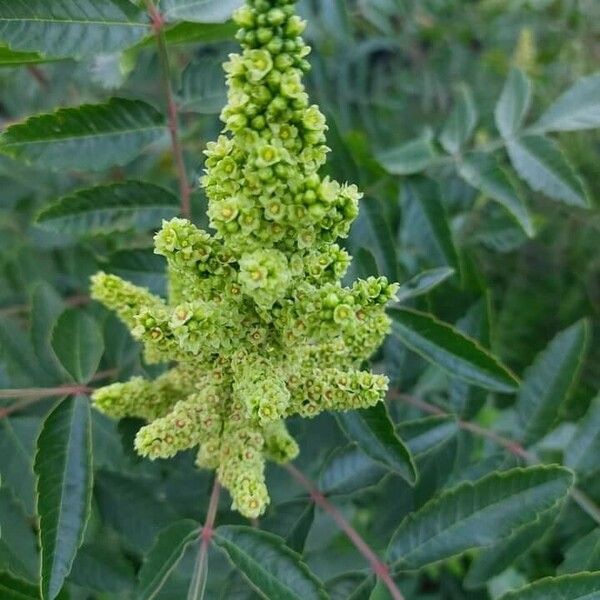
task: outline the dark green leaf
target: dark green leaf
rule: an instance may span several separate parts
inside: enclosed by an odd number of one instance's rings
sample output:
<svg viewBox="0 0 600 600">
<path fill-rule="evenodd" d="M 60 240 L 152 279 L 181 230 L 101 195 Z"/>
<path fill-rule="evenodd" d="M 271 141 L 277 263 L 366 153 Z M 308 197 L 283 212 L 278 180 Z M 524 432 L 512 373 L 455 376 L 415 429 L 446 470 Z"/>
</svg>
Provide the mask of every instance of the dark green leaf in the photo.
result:
<svg viewBox="0 0 600 600">
<path fill-rule="evenodd" d="M 24 65 L 48 62 L 50 60 L 36 53 L 20 52 L 16 52 L 0 45 L 0 67 L 14 67 Z"/>
<path fill-rule="evenodd" d="M 598 456 L 600 456 L 600 394 L 592 402 L 587 413 L 582 419 L 571 441 L 566 449 L 564 459 L 565 465 L 572 469 L 582 476 L 588 476 L 593 474 L 600 470 L 600 466 L 598 463 Z"/>
<path fill-rule="evenodd" d="M 600 573 L 581 573 L 576 575 L 566 575 L 561 577 L 547 578 L 534 583 L 518 590 L 504 595 L 500 600 L 600 600 Z"/>
<path fill-rule="evenodd" d="M 139 574 L 139 586 L 135 596 L 140 600 L 151 600 L 159 593 L 166 580 L 181 559 L 189 544 L 198 539 L 200 528 L 197 522 L 190 520 L 184 520 L 173 524 L 159 534 L 154 545 L 147 555 Z"/>
<path fill-rule="evenodd" d="M 38 223 L 59 233 L 85 235 L 89 235 L 134 229 L 143 231 L 160 225 L 162 219 L 170 219 L 178 213 L 178 200 L 171 192 L 149 183 L 130 181 L 80 190 L 73 195 L 62 198 L 44 209 L 37 217 Z"/>
<path fill-rule="evenodd" d="M 472 186 L 493 200 L 497 202 L 506 209 L 529 237 L 534 236 L 534 229 L 528 207 L 505 170 L 501 168 L 497 161 L 492 155 L 481 153 L 476 153 L 464 158 L 458 168 L 460 176 Z"/>
<path fill-rule="evenodd" d="M 402 423 L 398 426 L 398 431 L 401 435 L 409 449 L 416 459 L 421 459 L 440 448 L 457 435 L 459 428 L 456 419 L 452 416 L 433 416 L 427 417 L 413 421 L 409 421 Z"/>
<path fill-rule="evenodd" d="M 391 229 L 381 209 L 380 203 L 373 199 L 365 199 L 361 204 L 361 209 L 364 211 L 376 244 L 375 252 L 380 273 L 392 281 L 397 281 L 399 273 L 397 252 Z"/>
<path fill-rule="evenodd" d="M 370 457 L 388 469 L 398 474 L 411 485 L 416 484 L 417 474 L 415 465 L 409 450 L 396 433 L 384 403 L 380 403 L 371 408 L 362 410 L 344 412 L 337 415 L 338 422 L 351 442 L 356 442 L 361 449 Z"/>
<path fill-rule="evenodd" d="M 233 12 L 243 4 L 243 0 L 161 0 L 161 5 L 168 21 L 175 21 L 179 20 L 203 23 L 217 23 L 226 21 L 232 16 Z"/>
<path fill-rule="evenodd" d="M 150 249 L 146 250 L 127 250 L 118 252 L 112 255 L 108 264 L 105 269 L 108 272 L 113 273 L 139 286 L 148 288 L 153 293 L 163 296 L 166 294 L 167 287 L 166 274 L 166 263 L 163 257 L 157 255 Z"/>
<path fill-rule="evenodd" d="M 227 99 L 224 72 L 221 63 L 213 58 L 200 58 L 187 66 L 182 75 L 181 99 L 180 110 L 184 112 L 194 112 L 202 114 L 219 114 Z"/>
<path fill-rule="evenodd" d="M 401 284 L 397 293 L 398 302 L 400 302 L 426 294 L 449 278 L 455 273 L 454 269 L 447 267 L 440 267 L 423 271 L 414 276 Z"/>
<path fill-rule="evenodd" d="M 43 600 L 53 600 L 58 595 L 71 568 L 77 551 L 82 542 L 90 511 L 92 483 L 91 428 L 89 401 L 84 397 L 71 397 L 59 404 L 47 417 L 38 440 L 34 467 L 37 475 L 37 510 L 40 520 L 40 537 L 42 562 L 41 587 Z"/>
<path fill-rule="evenodd" d="M 572 131 L 586 129 L 592 129 L 600 127 L 600 72 L 579 80 L 553 103 L 534 126 L 535 131 Z"/>
<path fill-rule="evenodd" d="M 573 484 L 573 477 L 570 471 L 559 467 L 536 466 L 525 469 L 515 469 L 501 473 L 494 473 L 474 483 L 464 483 L 441 494 L 404 520 L 394 534 L 388 549 L 388 557 L 396 568 L 404 570 L 416 569 L 475 548 L 484 547 L 504 539 L 542 513 L 550 509 L 565 497 Z"/>
<path fill-rule="evenodd" d="M 77 57 L 99 53 L 108 53 L 121 50 L 135 43 L 150 31 L 150 27 L 145 12 L 126 0 L 79 0 L 75 2 L 48 2 L 44 0 L 0 0 L 0 39 L 6 43 L 14 50 L 31 51 L 54 57 Z"/>
<path fill-rule="evenodd" d="M 550 139 L 540 136 L 527 136 L 510 142 L 507 146 L 508 153 L 512 164 L 523 180 L 527 182 L 532 189 L 545 194 L 553 199 L 561 201 L 567 204 L 582 207 L 588 207 L 589 203 L 584 185 L 556 143 Z"/>
<path fill-rule="evenodd" d="M 517 398 L 516 409 L 523 434 L 523 442 L 530 444 L 538 440 L 550 430 L 559 415 L 560 410 L 567 398 L 580 371 L 589 336 L 589 327 L 587 321 L 582 320 L 561 332 L 555 337 L 525 373 Z"/>
<path fill-rule="evenodd" d="M 368 278 L 370 276 L 377 276 L 380 274 L 376 260 L 371 251 L 365 248 L 361 247 L 354 254 L 353 261 L 355 264 L 357 277 L 364 279 Z"/>
<path fill-rule="evenodd" d="M 495 110 L 495 116 L 496 124 L 503 138 L 510 138 L 521 129 L 530 107 L 532 95 L 532 83 L 525 73 L 517 69 L 513 69 L 509 74 L 502 92 L 502 94 Z"/>
<path fill-rule="evenodd" d="M 287 546 L 299 554 L 303 553 L 307 537 L 313 525 L 315 514 L 315 504 L 312 502 L 308 502 L 302 512 L 285 537 L 285 542 Z"/>
<path fill-rule="evenodd" d="M 283 540 L 269 533 L 252 528 L 239 526 L 223 526 L 216 529 L 214 541 L 226 554 L 233 565 L 238 568 L 251 585 L 266 599 L 291 600 L 308 600 L 315 599 L 322 600 L 328 597 L 322 585 L 301 560 L 300 556 L 285 546 Z"/>
<path fill-rule="evenodd" d="M 426 169 L 434 163 L 438 156 L 432 141 L 431 136 L 427 136 L 409 142 L 403 145 L 377 153 L 377 159 L 384 169 L 390 173 L 396 175 L 406 175 L 420 173 Z"/>
<path fill-rule="evenodd" d="M 450 375 L 464 380 L 474 385 L 497 392 L 508 393 L 515 391 L 518 384 L 517 378 L 493 356 L 476 342 L 449 325 L 438 320 L 431 315 L 405 308 L 393 308 L 388 310 L 393 322 L 392 331 L 404 344 L 427 360 L 447 371 Z"/>
<path fill-rule="evenodd" d="M 61 108 L 55 112 L 34 116 L 21 123 L 10 126 L 0 137 L 0 151 L 25 162 L 49 169 L 60 170 L 74 170 L 81 169 L 99 171 L 114 165 L 124 165 L 136 157 L 144 148 L 165 134 L 164 117 L 153 107 L 141 101 L 118 98 L 114 98 L 103 104 L 88 104 L 72 108 Z"/>
<path fill-rule="evenodd" d="M 564 560 L 558 569 L 558 574 L 564 574 L 588 571 L 600 571 L 600 528 L 596 528 L 585 536 L 581 538 L 566 551 Z"/>
<path fill-rule="evenodd" d="M 472 135 L 477 124 L 478 118 L 477 108 L 474 102 L 471 91 L 466 85 L 461 85 L 459 88 L 454 108 L 442 131 L 439 139 L 442 146 L 449 154 L 458 154 L 463 146 L 468 142 Z"/>
<path fill-rule="evenodd" d="M 2 572 L 0 575 L 0 597 L 4 600 L 39 600 L 39 588 L 36 586 L 16 578 L 9 574 Z"/>
<path fill-rule="evenodd" d="M 104 345 L 102 333 L 95 320 L 80 309 L 71 309 L 66 311 L 60 316 L 52 333 L 52 346 L 56 355 L 64 368 L 78 383 L 87 383 L 95 373 L 104 351 Z"/>
</svg>

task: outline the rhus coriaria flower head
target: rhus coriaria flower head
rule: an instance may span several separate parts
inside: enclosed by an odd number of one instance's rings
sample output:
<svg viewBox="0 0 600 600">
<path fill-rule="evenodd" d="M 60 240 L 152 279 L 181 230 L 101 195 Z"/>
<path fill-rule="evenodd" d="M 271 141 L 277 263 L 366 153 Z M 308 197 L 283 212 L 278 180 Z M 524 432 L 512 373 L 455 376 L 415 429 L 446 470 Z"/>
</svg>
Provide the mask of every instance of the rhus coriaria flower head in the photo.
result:
<svg viewBox="0 0 600 600">
<path fill-rule="evenodd" d="M 360 368 L 378 347 L 390 328 L 384 310 L 397 288 L 383 277 L 360 280 L 348 288 L 340 285 L 351 258 L 335 241 L 346 236 L 357 213 L 361 195 L 356 187 L 318 175 L 327 155 L 325 118 L 317 106 L 311 104 L 302 82 L 309 50 L 300 36 L 306 24 L 295 14 L 293 0 L 250 0 L 235 13 L 243 53 L 231 55 L 225 66 L 229 91 L 228 102 L 220 117 L 225 124 L 223 134 L 206 148 L 206 168 L 202 183 L 209 200 L 210 234 L 181 218 L 165 222 L 155 238 L 155 252 L 166 259 L 170 285 L 168 301 L 112 275 L 100 273 L 93 277 L 92 296 L 117 313 L 144 347 L 146 360 L 176 365 L 153 381 L 137 378 L 98 389 L 93 397 L 96 408 L 114 417 L 135 416 L 149 421 L 138 433 L 134 444 L 139 453 L 152 459 L 171 457 L 180 451 L 198 447 L 197 465 L 216 470 L 218 478 L 231 494 L 234 508 L 247 517 L 262 515 L 269 501 L 264 475 L 265 460 L 283 463 L 296 457 L 299 449 L 285 427 L 287 416 L 313 417 L 323 411 L 345 411 L 372 406 L 384 398 L 388 379 Z"/>
</svg>

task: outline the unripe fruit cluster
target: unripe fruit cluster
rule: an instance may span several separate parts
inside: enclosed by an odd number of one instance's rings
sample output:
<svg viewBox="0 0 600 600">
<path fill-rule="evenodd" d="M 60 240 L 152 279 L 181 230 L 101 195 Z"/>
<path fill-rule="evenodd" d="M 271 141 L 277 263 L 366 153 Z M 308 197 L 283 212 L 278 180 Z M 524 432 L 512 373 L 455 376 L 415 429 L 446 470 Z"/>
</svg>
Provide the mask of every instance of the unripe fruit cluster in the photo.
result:
<svg viewBox="0 0 600 600">
<path fill-rule="evenodd" d="M 292 0 L 250 0 L 235 13 L 243 54 L 231 56 L 225 67 L 229 89 L 228 103 L 223 111 L 224 133 L 207 147 L 206 173 L 202 181 L 209 200 L 208 214 L 215 234 L 202 231 L 183 218 L 165 222 L 155 238 L 155 252 L 166 259 L 170 287 L 167 301 L 113 275 L 98 273 L 93 279 L 92 296 L 114 310 L 144 345 L 146 361 L 176 365 L 152 382 L 138 377 L 99 389 L 93 398 L 97 408 L 114 417 L 135 416 L 148 420 L 135 439 L 137 452 L 152 459 L 172 457 L 177 452 L 197 447 L 199 467 L 215 469 L 220 482 L 231 492 L 233 507 L 249 518 L 263 513 L 269 501 L 264 475 L 265 459 L 286 463 L 297 455 L 298 447 L 285 428 L 285 420 L 292 415 L 312 417 L 326 410 L 342 411 L 372 406 L 384 398 L 388 379 L 360 369 L 390 330 L 385 308 L 397 289 L 384 278 L 370 278 L 346 288 L 340 284 L 351 259 L 334 241 L 345 236 L 358 213 L 359 193 L 355 185 L 341 184 L 317 174 L 327 155 L 325 118 L 316 106 L 310 104 L 302 82 L 309 50 L 300 36 L 305 24 L 295 13 Z"/>
</svg>

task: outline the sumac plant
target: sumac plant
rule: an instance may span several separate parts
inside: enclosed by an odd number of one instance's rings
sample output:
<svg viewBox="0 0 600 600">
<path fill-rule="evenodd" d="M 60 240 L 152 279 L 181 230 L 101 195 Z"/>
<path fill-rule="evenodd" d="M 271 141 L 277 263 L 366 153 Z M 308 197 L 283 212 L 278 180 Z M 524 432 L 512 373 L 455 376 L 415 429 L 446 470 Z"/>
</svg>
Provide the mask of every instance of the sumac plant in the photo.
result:
<svg viewBox="0 0 600 600">
<path fill-rule="evenodd" d="M 451 2 L 242 0 L 0 0 L 0 279 L 0 600 L 223 599 L 330 600 L 600 600 L 600 385 L 598 331 L 600 304 L 600 219 L 597 206 L 600 112 L 600 74 L 590 74 L 600 53 L 597 7 L 586 2 Z"/>
</svg>

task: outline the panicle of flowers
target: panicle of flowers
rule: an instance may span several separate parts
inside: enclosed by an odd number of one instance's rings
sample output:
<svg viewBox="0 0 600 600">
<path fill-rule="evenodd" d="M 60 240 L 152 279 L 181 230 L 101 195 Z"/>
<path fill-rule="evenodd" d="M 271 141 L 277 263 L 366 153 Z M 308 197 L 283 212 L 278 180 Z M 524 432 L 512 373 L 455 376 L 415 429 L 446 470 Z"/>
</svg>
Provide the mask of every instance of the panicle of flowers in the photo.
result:
<svg viewBox="0 0 600 600">
<path fill-rule="evenodd" d="M 312 417 L 325 410 L 342 411 L 372 406 L 384 398 L 388 379 L 360 368 L 387 335 L 390 323 L 383 310 L 398 288 L 382 277 L 361 280 L 346 288 L 340 282 L 350 262 L 348 253 L 334 242 L 346 236 L 358 212 L 360 194 L 355 185 L 343 184 L 318 174 L 327 157 L 325 118 L 316 105 L 311 105 L 302 82 L 310 50 L 301 37 L 306 23 L 295 14 L 294 0 L 250 0 L 235 13 L 242 54 L 232 54 L 225 66 L 229 93 L 221 118 L 225 125 L 222 136 L 207 146 L 205 176 L 201 179 L 208 198 L 211 235 L 181 218 L 165 222 L 155 238 L 155 252 L 166 259 L 170 285 L 168 301 L 111 274 L 99 273 L 93 277 L 92 296 L 117 313 L 144 347 L 147 362 L 166 362 L 171 368 L 152 382 L 138 377 L 97 390 L 93 397 L 96 408 L 114 417 L 135 416 L 149 421 L 138 433 L 134 444 L 139 453 L 152 459 L 170 457 L 180 451 L 198 447 L 197 465 L 212 469 L 231 494 L 234 508 L 249 518 L 262 515 L 269 501 L 264 475 L 265 459 L 283 463 L 298 455 L 298 447 L 286 428 L 285 419 L 294 415 Z"/>
</svg>

